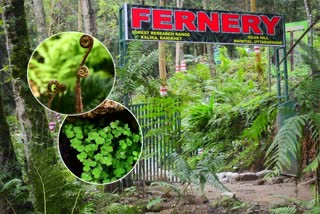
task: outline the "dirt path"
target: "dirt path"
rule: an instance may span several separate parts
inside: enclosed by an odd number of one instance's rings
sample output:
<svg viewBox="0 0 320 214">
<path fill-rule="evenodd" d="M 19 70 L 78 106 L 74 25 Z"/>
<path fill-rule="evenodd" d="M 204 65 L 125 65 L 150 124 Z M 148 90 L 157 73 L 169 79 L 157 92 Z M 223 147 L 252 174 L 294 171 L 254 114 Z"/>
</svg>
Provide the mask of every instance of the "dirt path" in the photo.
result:
<svg viewBox="0 0 320 214">
<path fill-rule="evenodd" d="M 248 181 L 244 182 L 234 182 L 225 184 L 225 186 L 235 194 L 237 198 L 243 201 L 259 204 L 265 206 L 271 206 L 276 204 L 280 204 L 291 199 L 295 200 L 310 201 L 313 197 L 312 192 L 309 185 L 304 184 L 302 185 L 298 185 L 298 190 L 296 195 L 296 188 L 294 182 L 290 181 L 287 181 L 283 183 L 277 184 L 272 184 L 268 183 L 263 185 L 257 185 L 257 181 Z M 206 187 L 206 194 L 209 200 L 214 200 L 219 198 L 220 194 L 215 188 L 211 187 Z"/>
</svg>

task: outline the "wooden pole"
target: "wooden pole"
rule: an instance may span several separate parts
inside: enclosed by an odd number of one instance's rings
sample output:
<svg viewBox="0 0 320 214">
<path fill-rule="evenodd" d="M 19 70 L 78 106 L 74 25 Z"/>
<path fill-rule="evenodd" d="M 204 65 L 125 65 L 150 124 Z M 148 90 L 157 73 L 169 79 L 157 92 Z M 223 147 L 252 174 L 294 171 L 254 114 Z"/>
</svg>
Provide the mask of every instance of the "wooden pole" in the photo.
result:
<svg viewBox="0 0 320 214">
<path fill-rule="evenodd" d="M 83 31 L 82 18 L 82 11 L 81 0 L 78 0 L 78 31 L 81 32 Z"/>
<path fill-rule="evenodd" d="M 159 76 L 161 84 L 162 87 L 166 87 L 166 70 L 165 53 L 165 43 L 163 42 L 159 42 Z M 160 0 L 160 6 L 165 6 L 165 0 Z"/>
<path fill-rule="evenodd" d="M 255 46 L 254 49 L 255 53 L 256 65 L 256 69 L 258 73 L 258 79 L 262 84 L 263 80 L 263 72 L 261 60 L 260 48 L 259 46 Z M 251 12 L 256 12 L 256 0 L 251 0 Z"/>
</svg>

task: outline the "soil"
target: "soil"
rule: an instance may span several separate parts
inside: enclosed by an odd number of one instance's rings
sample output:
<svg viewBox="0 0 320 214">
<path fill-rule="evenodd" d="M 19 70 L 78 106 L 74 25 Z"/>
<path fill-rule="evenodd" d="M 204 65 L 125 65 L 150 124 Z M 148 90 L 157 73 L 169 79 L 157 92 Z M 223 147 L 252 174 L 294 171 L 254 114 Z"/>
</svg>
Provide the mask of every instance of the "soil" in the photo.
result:
<svg viewBox="0 0 320 214">
<path fill-rule="evenodd" d="M 289 200 L 308 201 L 312 200 L 313 196 L 309 185 L 298 185 L 297 189 L 293 181 L 288 181 L 283 183 L 277 184 L 271 184 L 268 182 L 262 185 L 258 185 L 256 181 L 248 181 L 244 182 L 237 182 L 225 184 L 225 185 L 231 192 L 235 193 L 236 198 L 242 201 L 249 202 L 265 206 L 273 206 L 277 204 L 282 204 Z M 210 201 L 218 199 L 220 194 L 215 188 L 211 187 L 207 187 L 205 191 L 207 196 Z"/>
<path fill-rule="evenodd" d="M 144 208 L 143 213 L 158 213 L 162 214 L 171 213 L 198 213 L 205 214 L 242 213 L 252 214 L 257 213 L 268 214 L 270 209 L 282 206 L 295 206 L 300 213 L 304 212 L 305 208 L 299 207 L 302 201 L 312 201 L 313 195 L 309 184 L 298 184 L 297 189 L 293 179 L 287 178 L 275 179 L 282 182 L 266 181 L 262 182 L 254 181 L 245 181 L 226 183 L 225 185 L 231 192 L 235 194 L 235 198 L 230 198 L 222 197 L 220 192 L 218 192 L 213 186 L 207 186 L 205 189 L 205 193 L 206 197 L 202 196 L 200 191 L 194 186 L 181 198 L 179 203 L 174 209 L 174 206 L 178 199 L 177 195 L 172 191 L 168 192 L 167 188 L 156 186 L 147 186 L 145 190 L 145 204 L 157 198 L 163 198 L 162 202 L 149 209 Z M 141 201 L 141 195 L 137 194 L 136 196 L 126 197 L 126 201 L 133 205 L 138 197 Z M 182 190 L 182 186 L 179 184 L 175 184 L 175 186 Z"/>
</svg>

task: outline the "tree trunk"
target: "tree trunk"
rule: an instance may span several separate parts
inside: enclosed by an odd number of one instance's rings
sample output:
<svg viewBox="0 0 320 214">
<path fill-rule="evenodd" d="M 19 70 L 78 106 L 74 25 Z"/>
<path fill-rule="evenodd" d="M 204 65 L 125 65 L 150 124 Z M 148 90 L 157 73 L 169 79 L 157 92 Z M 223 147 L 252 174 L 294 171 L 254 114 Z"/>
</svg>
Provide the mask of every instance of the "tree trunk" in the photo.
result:
<svg viewBox="0 0 320 214">
<path fill-rule="evenodd" d="M 264 80 L 264 76 L 263 71 L 261 60 L 260 47 L 258 46 L 254 46 L 255 52 L 256 64 L 256 68 L 258 76 L 258 81 L 260 82 L 260 86 L 262 86 Z M 251 0 L 251 12 L 256 12 L 256 0 Z"/>
<path fill-rule="evenodd" d="M 205 44 L 209 66 L 210 72 L 212 77 L 216 76 L 215 75 L 215 71 L 213 57 L 213 45 L 208 43 L 209 44 Z M 202 1 L 203 7 L 203 9 L 207 9 L 208 7 L 208 0 L 204 0 Z"/>
<path fill-rule="evenodd" d="M 81 4 L 81 0 L 78 0 L 78 31 L 81 32 L 83 31 L 83 27 L 82 16 L 82 11 L 81 7 L 82 8 Z"/>
<path fill-rule="evenodd" d="M 179 69 L 180 72 L 181 69 L 181 59 L 183 58 L 183 54 L 181 50 L 182 50 L 183 44 L 184 43 L 177 42 L 176 45 L 176 59 L 175 61 L 176 69 Z M 175 5 L 179 8 L 183 7 L 184 0 L 177 0 L 177 5 Z"/>
<path fill-rule="evenodd" d="M 30 172 L 33 173 L 30 159 L 31 155 L 31 149 L 52 147 L 53 143 L 49 133 L 48 123 L 45 117 L 45 113 L 44 109 L 34 98 L 28 86 L 27 77 L 27 67 L 29 58 L 31 54 L 27 27 L 23 0 L 1 0 L 5 7 L 4 16 L 4 20 L 7 24 L 5 30 L 8 45 L 9 67 L 11 72 L 13 84 L 14 95 L 16 103 L 16 112 L 17 118 L 20 123 L 20 131 L 19 135 L 21 140 L 24 144 L 25 162 L 26 162 L 24 171 L 29 174 Z M 25 181 L 34 185 L 38 180 L 34 178 Z M 35 198 L 34 193 L 34 189 L 31 192 L 31 197 Z M 37 203 L 34 199 L 32 203 Z"/>
<path fill-rule="evenodd" d="M 81 0 L 82 13 L 84 21 L 84 32 L 93 36 L 96 36 L 97 34 L 96 21 L 95 17 L 95 13 L 93 9 L 92 2 L 88 0 Z"/>
<path fill-rule="evenodd" d="M 312 10 L 311 5 L 309 0 L 304 0 L 305 7 L 308 23 L 309 26 L 311 26 L 313 21 L 312 18 L 312 12 L 311 12 Z M 309 54 L 310 59 L 311 57 L 310 61 L 312 61 L 311 49 L 313 46 L 313 29 L 312 27 L 308 33 L 308 38 Z M 313 70 L 311 70 L 311 75 L 313 75 L 317 74 L 317 72 Z"/>
<path fill-rule="evenodd" d="M 0 173 L 6 174 L 10 174 L 13 176 L 8 177 L 8 180 L 15 178 L 17 178 L 22 179 L 22 175 L 21 172 L 18 167 L 18 162 L 15 155 L 14 150 L 14 148 L 11 141 L 11 137 L 8 124 L 3 110 L 2 95 L 1 93 L 2 91 L 0 87 L 0 125 L 1 123 L 0 130 Z M 12 209 L 6 198 L 2 197 L 0 197 L 0 210 L 4 213 L 10 213 L 12 212 L 8 211 Z M 6 181 L 7 180 L 1 179 L 0 180 L 5 183 Z"/>
<path fill-rule="evenodd" d="M 45 14 L 43 5 L 43 1 L 41 0 L 33 0 L 34 8 L 35 20 L 38 34 L 38 38 L 39 42 L 43 41 L 47 36 L 47 32 Z"/>
<path fill-rule="evenodd" d="M 165 53 L 165 42 L 159 42 L 159 73 L 160 81 L 162 86 L 166 86 L 166 70 Z M 164 0 L 160 0 L 160 6 L 164 6 L 165 5 L 165 1 Z"/>
</svg>

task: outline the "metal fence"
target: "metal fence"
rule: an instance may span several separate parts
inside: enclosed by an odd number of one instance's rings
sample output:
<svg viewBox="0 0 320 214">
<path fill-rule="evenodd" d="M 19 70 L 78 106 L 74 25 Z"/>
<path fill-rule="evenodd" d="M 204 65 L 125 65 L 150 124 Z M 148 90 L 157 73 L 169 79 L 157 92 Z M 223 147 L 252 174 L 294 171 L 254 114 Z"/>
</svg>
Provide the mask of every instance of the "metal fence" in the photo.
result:
<svg viewBox="0 0 320 214">
<path fill-rule="evenodd" d="M 173 168 L 172 163 L 167 159 L 172 152 L 179 152 L 180 148 L 178 143 L 181 133 L 181 127 L 180 112 L 178 111 L 179 103 L 175 101 L 169 104 L 161 103 L 154 103 L 131 105 L 128 107 L 136 117 L 141 127 L 143 135 L 143 150 L 140 160 L 130 174 L 123 179 L 111 185 L 106 186 L 106 191 L 112 191 L 117 188 L 122 189 L 129 186 L 135 185 L 139 185 L 143 182 L 147 184 L 156 181 L 180 182 L 178 178 L 170 174 L 170 170 Z"/>
<path fill-rule="evenodd" d="M 150 104 L 145 104 L 133 105 L 128 108 L 135 114 L 140 124 L 144 136 L 143 143 L 143 153 L 139 162 L 133 172 L 133 180 L 154 181 L 163 180 L 173 182 L 177 182 L 178 178 L 170 175 L 170 170 L 172 169 L 172 165 L 170 161 L 168 161 L 168 156 L 173 152 L 180 148 L 177 144 L 180 137 L 181 122 L 179 112 L 172 109 L 168 110 L 167 108 L 174 108 L 178 106 L 167 105 L 162 103 L 157 104 L 154 103 Z M 176 103 L 172 105 L 179 105 Z"/>
</svg>

